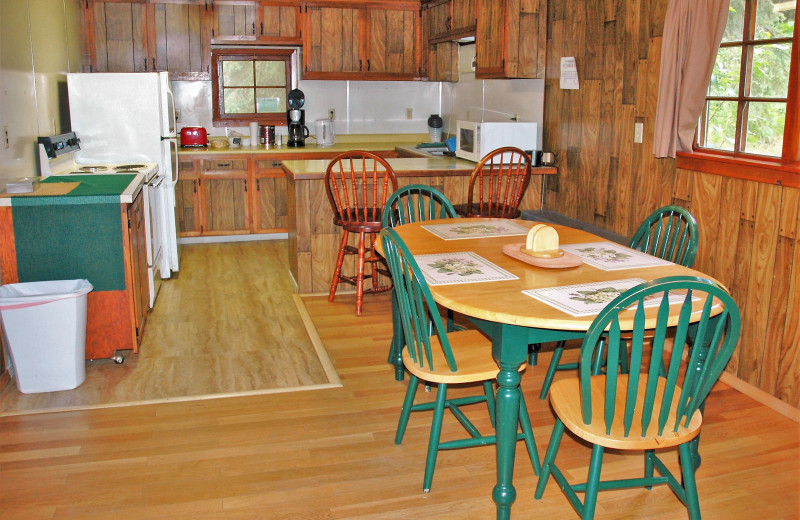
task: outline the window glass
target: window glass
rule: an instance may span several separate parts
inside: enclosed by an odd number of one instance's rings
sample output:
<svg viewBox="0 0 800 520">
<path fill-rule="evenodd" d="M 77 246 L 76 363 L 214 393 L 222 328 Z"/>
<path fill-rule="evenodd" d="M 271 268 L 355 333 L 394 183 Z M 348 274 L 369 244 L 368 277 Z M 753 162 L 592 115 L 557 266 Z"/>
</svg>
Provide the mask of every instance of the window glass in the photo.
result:
<svg viewBox="0 0 800 520">
<path fill-rule="evenodd" d="M 259 61 L 255 63 L 256 79 L 256 86 L 286 86 L 286 79 L 285 66 L 284 62 L 266 61 Z"/>
<path fill-rule="evenodd" d="M 255 112 L 253 93 L 253 89 L 249 88 L 224 88 L 224 100 L 226 113 L 231 114 L 246 114 Z"/>
<path fill-rule="evenodd" d="M 754 39 L 767 39 L 791 37 L 793 33 L 796 2 L 783 0 L 759 0 L 756 12 L 756 20 L 754 33 Z"/>
<path fill-rule="evenodd" d="M 784 124 L 786 113 L 786 103 L 772 103 L 751 101 L 748 105 L 747 116 L 747 126 L 745 152 L 755 154 L 779 157 L 782 151 L 783 143 Z"/>
<path fill-rule="evenodd" d="M 728 97 L 734 97 L 738 95 L 741 69 L 741 47 L 726 47 L 720 48 L 716 62 L 713 70 L 709 88 L 709 96 L 719 97 L 723 96 Z"/>
<path fill-rule="evenodd" d="M 257 113 L 284 112 L 287 110 L 286 97 L 286 92 L 285 88 L 257 88 L 256 93 Z"/>
<path fill-rule="evenodd" d="M 728 19 L 723 35 L 722 41 L 723 43 L 727 42 L 742 41 L 744 30 L 745 0 L 730 0 Z"/>
<path fill-rule="evenodd" d="M 252 86 L 254 80 L 253 65 L 253 61 L 237 61 L 227 60 L 223 62 L 223 85 L 226 87 L 233 87 Z"/>
<path fill-rule="evenodd" d="M 707 107 L 705 134 L 706 144 L 707 147 L 722 150 L 733 151 L 734 147 L 734 137 L 736 129 L 737 103 L 728 101 L 709 101 Z"/>
<path fill-rule="evenodd" d="M 752 71 L 750 97 L 772 97 L 785 98 L 788 92 L 789 70 L 791 58 L 791 43 L 780 44 L 758 45 L 754 46 L 753 66 Z"/>
</svg>

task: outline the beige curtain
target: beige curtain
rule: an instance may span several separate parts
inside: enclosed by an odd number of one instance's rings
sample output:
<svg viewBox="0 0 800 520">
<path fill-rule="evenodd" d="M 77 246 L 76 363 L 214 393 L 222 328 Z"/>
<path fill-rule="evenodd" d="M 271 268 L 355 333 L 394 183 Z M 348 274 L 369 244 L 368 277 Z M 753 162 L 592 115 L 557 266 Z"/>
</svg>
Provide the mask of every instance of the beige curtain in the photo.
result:
<svg viewBox="0 0 800 520">
<path fill-rule="evenodd" d="M 656 113 L 654 137 L 654 156 L 659 157 L 675 157 L 676 151 L 691 151 L 697 123 L 702 111 L 716 56 L 728 16 L 729 0 L 670 0 L 666 14 L 662 46 L 658 99 Z"/>
</svg>

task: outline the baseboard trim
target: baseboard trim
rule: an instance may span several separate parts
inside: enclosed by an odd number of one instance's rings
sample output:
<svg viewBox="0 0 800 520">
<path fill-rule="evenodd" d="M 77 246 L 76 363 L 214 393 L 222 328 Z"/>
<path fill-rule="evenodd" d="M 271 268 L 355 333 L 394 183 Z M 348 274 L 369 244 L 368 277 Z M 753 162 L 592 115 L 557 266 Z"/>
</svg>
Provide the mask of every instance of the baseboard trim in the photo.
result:
<svg viewBox="0 0 800 520">
<path fill-rule="evenodd" d="M 800 410 L 781 400 L 727 372 L 723 372 L 720 377 L 719 380 L 747 396 L 788 418 L 800 424 Z"/>
<path fill-rule="evenodd" d="M 267 233 L 263 234 L 224 235 L 195 237 L 180 237 L 177 241 L 181 244 L 216 243 L 229 242 L 243 242 L 250 241 L 273 240 L 277 240 L 288 239 L 288 233 Z"/>
</svg>

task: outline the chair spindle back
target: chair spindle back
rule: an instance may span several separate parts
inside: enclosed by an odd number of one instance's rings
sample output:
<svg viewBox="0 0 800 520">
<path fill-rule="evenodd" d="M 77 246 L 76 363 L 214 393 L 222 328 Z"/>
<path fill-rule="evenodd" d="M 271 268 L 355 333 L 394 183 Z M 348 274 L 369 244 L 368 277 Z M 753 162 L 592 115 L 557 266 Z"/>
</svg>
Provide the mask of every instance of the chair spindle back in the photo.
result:
<svg viewBox="0 0 800 520">
<path fill-rule="evenodd" d="M 495 150 L 483 157 L 474 170 L 469 183 L 467 207 L 470 212 L 475 212 L 473 205 L 477 206 L 477 215 L 468 214 L 467 216 L 514 218 L 519 216 L 518 207 L 530 181 L 531 171 L 531 159 L 523 150 L 512 147 L 504 147 Z"/>
<path fill-rule="evenodd" d="M 687 210 L 679 206 L 671 205 L 660 208 L 648 216 L 639 227 L 629 245 L 632 248 L 687 267 L 692 267 L 697 253 L 698 241 L 698 227 L 695 217 Z"/>
<path fill-rule="evenodd" d="M 382 210 L 388 197 L 398 186 L 392 167 L 382 158 L 372 153 L 364 151 L 348 151 L 332 159 L 326 170 L 326 192 L 331 205 L 340 220 L 354 222 L 380 222 Z"/>
<path fill-rule="evenodd" d="M 654 426 L 660 436 L 667 427 L 676 432 L 681 425 L 686 426 L 708 394 L 729 360 L 737 343 L 740 330 L 740 315 L 736 303 L 722 287 L 713 281 L 689 276 L 677 276 L 658 279 L 629 289 L 608 304 L 593 322 L 581 347 L 579 372 L 582 412 L 585 425 L 592 423 L 592 400 L 590 381 L 592 377 L 605 377 L 605 408 L 603 415 L 607 434 L 616 421 L 622 421 L 625 437 L 637 432 L 643 436 Z M 596 350 L 601 347 L 606 335 L 608 361 L 605 375 L 591 376 L 592 360 Z M 623 341 L 630 343 L 629 374 L 620 374 L 619 358 Z M 622 340 L 620 315 L 630 318 L 630 311 L 634 313 L 632 338 Z M 645 331 L 654 330 L 650 353 L 644 353 Z M 647 312 L 646 302 L 660 298 L 656 311 Z M 693 342 L 688 362 L 682 362 L 683 354 Z M 644 385 L 644 401 L 637 400 L 639 385 Z M 659 410 L 654 409 L 657 394 L 664 396 Z M 665 349 L 669 339 L 673 340 L 671 354 Z M 689 321 L 693 312 L 700 313 L 699 320 Z M 641 424 L 634 424 L 634 417 L 640 417 Z M 667 377 L 658 376 L 663 367 Z M 624 311 L 634 304 L 636 310 Z M 622 405 L 622 410 L 615 409 L 618 402 Z M 668 334 L 668 328 L 673 328 L 674 334 Z"/>
<path fill-rule="evenodd" d="M 457 218 L 456 212 L 448 198 L 441 192 L 434 188 L 419 184 L 412 184 L 400 188 L 391 195 L 385 205 L 382 217 L 382 227 L 387 228 L 420 221 L 449 218 Z"/>
</svg>

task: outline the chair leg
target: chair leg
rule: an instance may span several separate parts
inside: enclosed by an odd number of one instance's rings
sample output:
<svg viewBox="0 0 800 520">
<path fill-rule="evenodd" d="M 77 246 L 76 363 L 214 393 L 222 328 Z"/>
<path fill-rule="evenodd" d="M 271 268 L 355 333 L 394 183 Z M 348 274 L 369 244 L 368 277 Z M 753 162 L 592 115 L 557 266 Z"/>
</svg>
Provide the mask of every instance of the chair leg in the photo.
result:
<svg viewBox="0 0 800 520">
<path fill-rule="evenodd" d="M 695 467 L 691 451 L 691 447 L 689 443 L 684 443 L 679 446 L 680 462 L 687 508 L 689 512 L 690 520 L 700 520 L 701 516 L 695 476 Z"/>
<path fill-rule="evenodd" d="M 558 369 L 559 363 L 562 356 L 565 344 L 565 341 L 559 341 L 556 345 L 553 354 L 553 356 L 547 370 L 539 397 L 543 401 L 546 397 L 553 380 L 555 373 Z"/>
<path fill-rule="evenodd" d="M 415 376 L 411 374 L 408 387 L 401 411 L 395 439 L 395 444 L 401 444 L 405 433 L 414 399 L 419 383 L 419 379 Z"/>
<path fill-rule="evenodd" d="M 528 364 L 532 366 L 537 366 L 538 362 L 538 354 L 541 349 L 541 343 L 537 343 L 535 344 L 530 344 L 528 347 Z"/>
<path fill-rule="evenodd" d="M 392 297 L 392 315 L 393 333 L 389 353 L 388 362 L 394 366 L 395 372 L 395 378 L 398 382 L 403 380 L 405 371 L 402 359 L 402 352 L 405 341 L 399 312 L 396 293 L 394 289 L 391 291 Z"/>
<path fill-rule="evenodd" d="M 348 230 L 343 230 L 343 233 L 332 279 L 328 298 L 329 302 L 333 302 L 337 288 L 339 284 L 341 271 L 349 234 Z"/>
<path fill-rule="evenodd" d="M 496 409 L 495 402 L 494 389 L 493 385 L 491 381 L 484 381 L 483 383 L 487 406 L 490 417 L 492 428 L 496 428 Z"/>
<path fill-rule="evenodd" d="M 446 400 L 447 384 L 439 384 L 438 387 L 431 428 L 426 463 L 423 486 L 423 492 L 426 493 L 430 492 L 438 451 L 444 411 Z"/>
<path fill-rule="evenodd" d="M 598 445 L 593 445 L 592 450 L 592 454 L 587 482 L 582 517 L 583 520 L 593 520 L 596 507 L 597 497 L 599 489 L 600 475 L 601 471 L 604 448 Z"/>
<path fill-rule="evenodd" d="M 365 251 L 365 232 L 359 232 L 358 259 L 357 259 L 356 290 L 356 315 L 360 316 L 362 314 L 364 275 Z"/>
<path fill-rule="evenodd" d="M 655 451 L 653 450 L 646 450 L 644 454 L 645 458 L 645 465 L 644 478 L 648 479 L 653 477 L 654 467 L 653 458 Z M 652 489 L 652 486 L 645 486 L 645 489 Z"/>
<path fill-rule="evenodd" d="M 529 416 L 523 393 L 520 391 L 520 405 L 519 420 L 525 442 L 530 460 L 534 469 L 535 475 L 539 475 L 541 472 L 541 466 Z"/>
<path fill-rule="evenodd" d="M 556 420 L 540 472 L 535 494 L 535 499 L 541 499 L 548 480 L 551 473 L 550 467 L 552 466 L 558 450 L 565 427 L 563 423 L 560 419 L 556 418 Z"/>
</svg>

